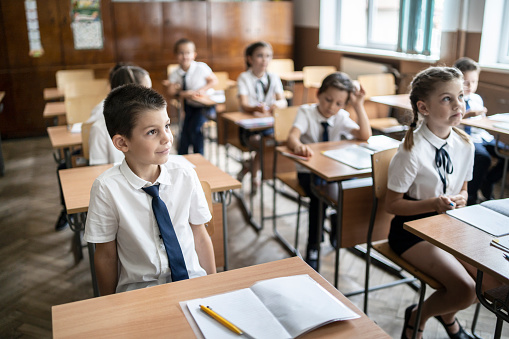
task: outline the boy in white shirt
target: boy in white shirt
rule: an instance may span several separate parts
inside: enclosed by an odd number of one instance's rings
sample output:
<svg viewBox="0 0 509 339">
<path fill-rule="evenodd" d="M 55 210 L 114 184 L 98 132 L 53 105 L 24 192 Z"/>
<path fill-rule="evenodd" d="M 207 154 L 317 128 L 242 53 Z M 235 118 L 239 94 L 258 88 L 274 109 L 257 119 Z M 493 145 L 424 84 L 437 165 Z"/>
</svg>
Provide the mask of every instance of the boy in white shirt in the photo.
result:
<svg viewBox="0 0 509 339">
<path fill-rule="evenodd" d="M 114 89 L 105 100 L 104 114 L 108 131 L 116 148 L 124 153 L 125 158 L 121 165 L 117 165 L 100 175 L 93 184 L 84 238 L 87 242 L 96 243 L 95 266 L 100 293 L 104 295 L 157 285 L 173 281 L 215 273 L 215 263 L 212 244 L 204 225 L 211 217 L 206 199 L 195 171 L 191 168 L 167 160 L 173 141 L 164 98 L 154 90 L 137 85 L 129 84 Z M 161 201 L 166 211 L 166 223 L 162 222 L 155 205 L 160 207 Z M 167 242 L 166 235 L 173 232 L 173 242 Z M 176 261 L 185 264 L 174 269 Z M 156 188 L 159 198 L 150 193 Z M 175 250 L 179 256 L 172 256 Z M 185 275 L 177 277 L 183 271 Z"/>
<path fill-rule="evenodd" d="M 214 118 L 216 114 L 214 106 L 204 106 L 192 99 L 205 95 L 219 82 L 217 78 L 208 65 L 202 62 L 196 62 L 195 59 L 197 54 L 195 45 L 191 40 L 185 39 L 180 39 L 175 43 L 174 52 L 178 59 L 179 67 L 169 75 L 169 94 L 172 96 L 178 96 L 184 100 L 184 106 L 185 116 L 181 134 L 179 137 L 178 154 L 189 154 L 189 145 L 193 145 L 193 152 L 203 154 L 204 150 L 204 137 L 201 129 L 208 117 Z"/>
</svg>

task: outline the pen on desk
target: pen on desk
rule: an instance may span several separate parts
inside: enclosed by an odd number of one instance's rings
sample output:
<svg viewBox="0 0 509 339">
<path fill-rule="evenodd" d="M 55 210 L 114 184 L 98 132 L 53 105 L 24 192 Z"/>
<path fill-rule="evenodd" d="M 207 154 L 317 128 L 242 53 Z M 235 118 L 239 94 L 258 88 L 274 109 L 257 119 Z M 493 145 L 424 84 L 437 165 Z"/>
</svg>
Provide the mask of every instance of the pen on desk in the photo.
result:
<svg viewBox="0 0 509 339">
<path fill-rule="evenodd" d="M 503 253 L 505 259 L 509 261 L 509 255 L 508 255 L 505 253 Z"/>
<path fill-rule="evenodd" d="M 210 307 L 202 305 L 199 305 L 202 311 L 203 311 L 221 324 L 233 332 L 239 335 L 241 335 L 244 333 L 240 329 L 224 318 L 210 308 Z"/>
</svg>

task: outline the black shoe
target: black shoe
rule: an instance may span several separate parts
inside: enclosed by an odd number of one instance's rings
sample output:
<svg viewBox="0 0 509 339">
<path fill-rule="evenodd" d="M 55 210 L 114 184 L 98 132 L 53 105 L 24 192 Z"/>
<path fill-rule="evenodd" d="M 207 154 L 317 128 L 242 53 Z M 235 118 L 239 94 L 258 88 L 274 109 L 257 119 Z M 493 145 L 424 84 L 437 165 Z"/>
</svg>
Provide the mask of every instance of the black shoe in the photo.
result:
<svg viewBox="0 0 509 339">
<path fill-rule="evenodd" d="M 416 306 L 416 304 L 413 304 L 406 308 L 405 313 L 404 321 L 404 325 L 401 336 L 401 339 L 408 339 L 406 335 L 406 331 L 407 329 L 414 330 L 414 328 L 413 326 L 409 324 L 412 311 Z M 418 328 L 418 332 L 423 332 L 423 330 L 419 329 Z"/>
<path fill-rule="evenodd" d="M 456 318 L 455 319 L 452 323 L 448 324 L 446 324 L 440 315 L 438 315 L 434 317 L 442 324 L 448 335 L 450 339 L 475 339 L 475 337 L 466 332 Z M 448 328 L 454 325 L 458 321 L 459 331 L 453 334 L 449 332 Z"/>
<path fill-rule="evenodd" d="M 55 231 L 59 231 L 63 230 L 69 226 L 67 218 L 67 215 L 65 210 L 62 210 L 60 215 L 55 225 Z"/>
<path fill-rule="evenodd" d="M 318 259 L 319 261 L 318 250 L 316 249 L 309 249 L 308 251 L 307 249 L 306 259 L 306 263 L 310 266 L 316 271 L 318 271 Z"/>
</svg>

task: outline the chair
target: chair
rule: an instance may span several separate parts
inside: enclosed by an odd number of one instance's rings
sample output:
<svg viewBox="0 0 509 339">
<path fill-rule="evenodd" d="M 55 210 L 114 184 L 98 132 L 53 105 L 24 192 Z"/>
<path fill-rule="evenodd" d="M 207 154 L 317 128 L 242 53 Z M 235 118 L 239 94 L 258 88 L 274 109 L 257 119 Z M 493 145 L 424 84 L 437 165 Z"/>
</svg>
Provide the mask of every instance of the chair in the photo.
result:
<svg viewBox="0 0 509 339">
<path fill-rule="evenodd" d="M 267 72 L 278 74 L 276 75 L 280 76 L 285 73 L 290 73 L 294 72 L 294 61 L 291 59 L 274 59 L 270 61 L 270 62 L 267 68 Z M 286 87 L 284 91 L 284 98 L 290 102 L 293 98 L 293 92 L 290 88 Z"/>
<path fill-rule="evenodd" d="M 216 90 L 225 90 L 233 85 L 233 81 L 229 79 L 229 73 L 227 72 L 214 72 L 218 80 L 218 82 L 214 88 Z"/>
<path fill-rule="evenodd" d="M 169 64 L 167 67 L 167 78 L 169 78 L 170 74 L 176 69 L 179 67 L 179 64 Z"/>
<path fill-rule="evenodd" d="M 364 89 L 366 93 L 365 101 L 364 105 L 372 128 L 387 134 L 395 132 L 400 132 L 406 128 L 399 124 L 398 120 L 393 117 L 389 117 L 389 110 L 388 106 L 369 101 L 368 99 L 374 96 L 392 95 L 396 94 L 396 88 L 394 75 L 390 73 L 382 73 L 378 74 L 358 75 L 358 81 Z"/>
<path fill-rule="evenodd" d="M 109 83 L 107 79 L 86 79 L 84 80 L 69 81 L 64 88 L 64 98 L 75 97 L 86 95 L 93 95 L 100 94 L 106 97 L 110 91 Z"/>
<path fill-rule="evenodd" d="M 83 156 L 86 160 L 88 163 L 90 156 L 90 146 L 89 142 L 90 136 L 90 130 L 93 123 L 83 123 L 82 126 L 81 130 L 82 138 L 82 150 Z"/>
<path fill-rule="evenodd" d="M 65 101 L 66 115 L 67 124 L 71 125 L 77 123 L 82 123 L 86 121 L 90 116 L 92 109 L 107 96 L 104 94 L 92 94 L 88 95 L 85 95 L 73 97 L 66 97 Z"/>
<path fill-rule="evenodd" d="M 214 250 L 214 254 L 216 263 L 216 267 L 224 267 L 225 260 L 224 259 L 224 241 L 222 227 L 222 208 L 220 203 L 214 203 L 212 197 L 212 193 L 210 185 L 207 181 L 201 181 L 202 188 L 204 192 L 206 198 L 212 218 L 209 222 L 206 223 L 206 228 L 208 233 L 211 238 Z"/>
<path fill-rule="evenodd" d="M 366 265 L 364 297 L 364 311 L 367 315 L 368 307 L 368 294 L 370 290 L 376 290 L 397 285 L 403 283 L 408 283 L 412 281 L 407 278 L 401 279 L 400 281 L 369 288 L 369 273 L 371 262 L 371 249 L 374 249 L 392 262 L 397 265 L 420 281 L 420 293 L 417 311 L 417 316 L 414 325 L 414 329 L 413 338 L 415 338 L 420 320 L 422 305 L 425 296 L 426 284 L 436 290 L 444 288 L 440 283 L 430 276 L 420 271 L 414 266 L 399 256 L 391 249 L 387 240 L 382 240 L 372 243 L 372 237 L 374 230 L 376 215 L 378 211 L 379 202 L 383 209 L 383 204 L 387 190 L 388 167 L 391 160 L 398 149 L 390 149 L 378 152 L 372 154 L 373 201 L 367 240 Z"/>
<path fill-rule="evenodd" d="M 309 88 L 319 88 L 324 78 L 328 75 L 337 71 L 337 68 L 334 66 L 304 66 L 302 72 L 303 70 L 303 82 L 304 90 L 303 99 L 303 103 L 307 103 L 308 91 Z"/>
<path fill-rule="evenodd" d="M 277 240 L 293 255 L 300 256 L 298 248 L 300 217 L 300 213 L 303 197 L 307 197 L 305 190 L 300 186 L 294 164 L 292 161 L 293 168 L 292 170 L 282 171 L 277 171 L 278 157 L 278 152 L 274 149 L 273 174 L 274 181 L 273 204 L 273 233 Z M 276 215 L 276 198 L 277 194 L 276 185 L 276 179 L 283 183 L 297 193 L 297 202 L 298 206 L 297 213 L 297 221 L 295 233 L 295 238 L 293 246 L 277 231 L 277 218 L 286 215 Z M 297 105 L 285 108 L 279 108 L 274 110 L 274 136 L 275 146 L 283 145 L 286 141 L 290 130 L 297 114 L 298 109 Z"/>
<path fill-rule="evenodd" d="M 56 81 L 57 87 L 60 91 L 64 91 L 66 83 L 73 82 L 79 80 L 90 80 L 94 79 L 94 73 L 93 69 L 77 69 L 75 70 L 60 70 L 56 72 Z"/>
</svg>

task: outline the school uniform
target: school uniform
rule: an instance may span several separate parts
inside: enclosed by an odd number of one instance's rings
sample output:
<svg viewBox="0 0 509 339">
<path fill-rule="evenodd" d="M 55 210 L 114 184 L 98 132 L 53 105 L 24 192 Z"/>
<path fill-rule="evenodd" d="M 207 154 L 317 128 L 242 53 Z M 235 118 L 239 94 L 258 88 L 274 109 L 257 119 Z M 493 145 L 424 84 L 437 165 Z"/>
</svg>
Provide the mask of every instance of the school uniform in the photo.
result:
<svg viewBox="0 0 509 339">
<path fill-rule="evenodd" d="M 403 142 L 389 165 L 388 188 L 392 191 L 405 194 L 404 198 L 410 200 L 421 200 L 435 198 L 441 195 L 458 195 L 464 183 L 472 179 L 474 152 L 474 145 L 466 142 L 452 130 L 447 139 L 441 139 L 430 131 L 424 120 L 421 126 L 414 133 L 414 145 L 410 151 L 405 150 Z M 417 243 L 423 240 L 422 239 L 403 229 L 403 223 L 410 221 L 437 214 L 436 211 L 424 214 L 408 216 L 397 216 L 392 220 L 389 238 L 389 244 L 396 253 L 400 255 Z M 441 161 L 449 166 L 448 171 L 442 167 L 438 168 L 435 159 L 437 153 L 442 147 L 447 153 L 450 160 Z"/>
<path fill-rule="evenodd" d="M 85 241 L 93 243 L 104 243 L 116 240 L 119 263 L 119 278 L 116 292 L 122 292 L 171 282 L 171 273 L 167 253 L 152 208 L 152 197 L 141 188 L 153 185 L 135 175 L 124 160 L 121 164 L 113 167 L 102 174 L 95 180 L 92 189 L 84 236 Z M 195 171 L 191 167 L 170 161 L 160 166 L 161 172 L 154 184 L 159 184 L 160 197 L 166 205 L 182 251 L 189 278 L 207 275 L 205 271 L 200 265 L 194 244 L 194 238 L 190 224 L 200 225 L 210 220 L 211 216 L 206 199 Z"/>
<path fill-rule="evenodd" d="M 465 126 L 465 131 L 471 135 L 475 148 L 473 178 L 468 184 L 468 199 L 467 204 L 472 205 L 477 203 L 477 193 L 480 188 L 485 198 L 490 199 L 492 194 L 493 185 L 503 177 L 504 160 L 495 153 L 496 140 L 492 135 L 483 129 L 473 127 Z M 467 112 L 471 110 L 480 110 L 484 108 L 483 100 L 478 94 L 472 93 L 465 100 L 467 108 Z M 495 166 L 490 169 L 492 161 L 492 157 L 498 158 Z M 498 147 L 502 148 L 506 146 L 499 141 Z M 471 118 L 476 120 L 476 117 Z"/>
<path fill-rule="evenodd" d="M 307 104 L 299 107 L 293 126 L 301 131 L 300 141 L 304 144 L 314 143 L 323 141 L 323 136 L 324 128 L 322 123 L 327 123 L 329 141 L 338 141 L 342 139 L 353 139 L 352 130 L 360 129 L 358 124 L 350 118 L 350 114 L 346 111 L 342 109 L 336 114 L 327 119 L 319 113 L 317 104 Z M 320 242 L 317 238 L 317 234 L 319 217 L 319 198 L 312 193 L 311 189 L 312 179 L 317 184 L 321 184 L 320 180 L 311 174 L 309 170 L 302 166 L 297 164 L 298 178 L 300 184 L 310 198 L 309 217 L 308 249 L 317 249 Z M 335 221 L 334 216 L 331 220 Z"/>
<path fill-rule="evenodd" d="M 215 117 L 215 107 L 207 107 L 192 101 L 184 100 L 184 106 L 185 116 L 181 134 L 179 137 L 178 154 L 189 154 L 189 146 L 193 146 L 193 153 L 204 153 L 204 137 L 201 129 L 208 117 Z M 207 84 L 207 79 L 212 73 L 211 67 L 202 62 L 192 61 L 188 70 L 184 71 L 180 66 L 170 74 L 169 79 L 170 83 L 175 83 L 180 84 L 182 90 L 197 90 L 203 87 Z"/>
<path fill-rule="evenodd" d="M 90 115 L 89 119 L 87 119 L 86 123 L 93 123 L 98 120 L 102 115 L 103 117 L 104 103 L 105 100 L 103 100 L 93 108 Z"/>
<path fill-rule="evenodd" d="M 114 146 L 111 138 L 107 130 L 104 115 L 101 114 L 90 128 L 89 145 L 89 165 L 95 165 L 119 163 L 124 159 L 124 154 Z"/>
</svg>

